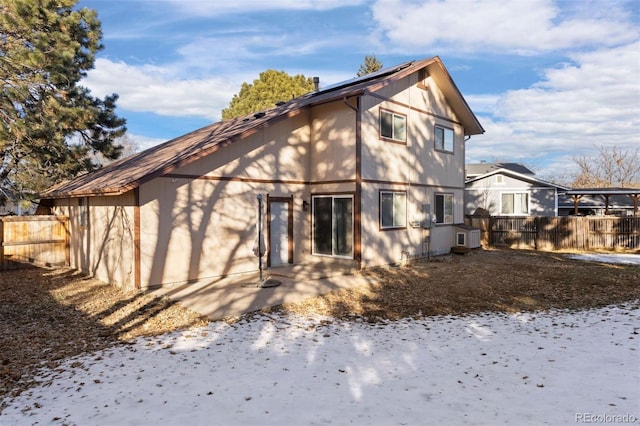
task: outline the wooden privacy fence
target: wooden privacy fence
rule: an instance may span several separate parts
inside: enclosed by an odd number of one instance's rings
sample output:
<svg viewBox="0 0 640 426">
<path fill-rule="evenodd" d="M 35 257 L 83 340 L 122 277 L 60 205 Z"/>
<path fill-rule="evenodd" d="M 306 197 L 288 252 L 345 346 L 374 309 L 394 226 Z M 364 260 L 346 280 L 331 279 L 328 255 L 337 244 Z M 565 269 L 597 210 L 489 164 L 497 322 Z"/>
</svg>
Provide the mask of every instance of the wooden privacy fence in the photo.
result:
<svg viewBox="0 0 640 426">
<path fill-rule="evenodd" d="M 516 248 L 532 248 L 546 250 L 573 249 L 581 250 L 602 249 L 640 249 L 640 217 L 597 217 L 591 216 L 579 217 L 573 216 L 555 217 L 483 217 L 467 216 L 466 223 L 470 225 L 481 229 L 482 243 L 487 246 L 493 246 L 504 245 Z"/>
<path fill-rule="evenodd" d="M 0 218 L 0 269 L 12 269 L 31 264 L 42 266 L 54 266 L 69 265 L 68 217 L 62 216 L 12 216 Z"/>
</svg>

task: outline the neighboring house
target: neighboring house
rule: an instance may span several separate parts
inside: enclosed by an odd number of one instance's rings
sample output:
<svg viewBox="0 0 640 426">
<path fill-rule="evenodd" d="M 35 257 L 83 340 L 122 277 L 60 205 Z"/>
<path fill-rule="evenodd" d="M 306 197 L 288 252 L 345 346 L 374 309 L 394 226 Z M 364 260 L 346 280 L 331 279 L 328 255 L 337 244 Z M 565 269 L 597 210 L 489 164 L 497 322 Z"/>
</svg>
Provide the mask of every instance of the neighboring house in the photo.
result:
<svg viewBox="0 0 640 426">
<path fill-rule="evenodd" d="M 466 164 L 465 201 L 465 214 L 469 215 L 481 213 L 493 216 L 558 216 L 558 194 L 565 191 L 569 188 L 536 178 L 534 173 L 523 165 L 515 163 L 478 163 L 480 164 Z"/>
<path fill-rule="evenodd" d="M 606 215 L 619 216 L 631 216 L 638 215 L 638 200 L 640 197 L 640 188 L 576 188 L 559 195 L 559 216 L 574 215 L 580 215 L 587 216 L 591 215 L 602 216 Z"/>
<path fill-rule="evenodd" d="M 52 188 L 42 195 L 42 202 L 56 214 L 69 216 L 71 265 L 102 280 L 127 287 L 143 288 L 184 283 L 257 270 L 257 195 L 264 199 L 265 260 L 270 267 L 294 264 L 346 265 L 361 268 L 394 263 L 407 258 L 446 253 L 455 245 L 455 225 L 463 223 L 465 138 L 485 132 L 438 57 L 406 63 L 296 98 L 266 111 L 215 123 Z"/>
</svg>

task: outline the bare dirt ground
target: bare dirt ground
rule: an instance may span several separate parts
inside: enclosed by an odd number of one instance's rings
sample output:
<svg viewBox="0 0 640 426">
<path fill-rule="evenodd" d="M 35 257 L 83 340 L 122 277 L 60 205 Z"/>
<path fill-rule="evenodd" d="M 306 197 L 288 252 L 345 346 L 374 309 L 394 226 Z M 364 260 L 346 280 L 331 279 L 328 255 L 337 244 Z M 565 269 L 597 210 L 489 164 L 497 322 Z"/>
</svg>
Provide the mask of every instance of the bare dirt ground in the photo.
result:
<svg viewBox="0 0 640 426">
<path fill-rule="evenodd" d="M 634 300 L 640 308 L 640 266 L 606 264 L 568 259 L 564 254 L 501 249 L 477 251 L 463 256 L 453 255 L 413 263 L 407 266 L 377 268 L 363 272 L 372 278 L 372 285 L 312 298 L 297 304 L 290 304 L 264 310 L 279 310 L 304 314 L 314 313 L 344 318 L 360 317 L 370 321 L 445 314 L 460 315 L 481 312 L 506 312 L 557 309 L 583 309 Z M 206 319 L 173 303 L 138 292 L 128 292 L 66 270 L 51 270 L 35 268 L 0 272 L 0 401 L 33 385 L 39 368 L 56 368 L 66 358 L 118 344 L 126 344 L 137 337 L 161 334 L 183 328 L 196 327 L 206 324 Z"/>
</svg>

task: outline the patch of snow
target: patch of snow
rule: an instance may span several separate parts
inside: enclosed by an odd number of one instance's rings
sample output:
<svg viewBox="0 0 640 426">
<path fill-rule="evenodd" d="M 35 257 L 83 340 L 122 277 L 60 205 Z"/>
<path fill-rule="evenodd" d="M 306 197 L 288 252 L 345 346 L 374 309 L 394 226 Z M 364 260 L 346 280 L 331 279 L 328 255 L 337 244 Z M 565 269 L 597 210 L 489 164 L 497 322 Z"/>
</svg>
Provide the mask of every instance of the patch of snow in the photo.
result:
<svg viewBox="0 0 640 426">
<path fill-rule="evenodd" d="M 593 254 L 578 254 L 568 255 L 567 257 L 574 259 L 596 262 L 610 263 L 631 264 L 635 264 L 640 265 L 640 255 L 636 254 L 605 254 L 595 253 Z"/>
<path fill-rule="evenodd" d="M 305 317 L 289 315 L 264 315 L 230 325 L 218 321 L 203 328 L 138 340 L 134 343 L 70 359 L 60 368 L 42 375 L 43 385 L 10 400 L 0 416 L 1 425 L 47 424 L 92 425 L 160 424 L 223 425 L 344 424 L 457 424 L 577 424 L 594 418 L 640 420 L 640 347 L 640 302 L 632 303 L 579 312 L 559 312 L 432 317 L 375 324 L 341 321 L 326 317 Z"/>
</svg>

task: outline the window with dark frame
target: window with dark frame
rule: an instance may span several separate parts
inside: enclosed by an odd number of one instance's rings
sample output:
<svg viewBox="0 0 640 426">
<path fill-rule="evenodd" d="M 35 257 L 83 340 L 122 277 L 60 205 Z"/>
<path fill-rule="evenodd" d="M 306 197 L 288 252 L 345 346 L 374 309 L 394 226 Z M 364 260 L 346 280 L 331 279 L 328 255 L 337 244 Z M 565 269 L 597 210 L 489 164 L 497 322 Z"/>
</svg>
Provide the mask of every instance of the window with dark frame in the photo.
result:
<svg viewBox="0 0 640 426">
<path fill-rule="evenodd" d="M 438 150 L 448 152 L 454 152 L 454 134 L 453 130 L 448 128 L 436 125 L 435 130 L 435 149 Z"/>
<path fill-rule="evenodd" d="M 443 194 L 435 194 L 435 202 L 436 224 L 453 224 L 453 194 L 449 193 L 445 193 Z"/>
<path fill-rule="evenodd" d="M 406 192 L 380 191 L 380 227 L 383 229 L 398 228 L 402 228 L 406 227 Z"/>
<path fill-rule="evenodd" d="M 386 110 L 380 109 L 380 136 L 383 138 L 401 142 L 406 142 L 406 116 Z"/>
<path fill-rule="evenodd" d="M 313 235 L 313 254 L 340 257 L 353 257 L 353 198 L 350 196 L 313 196 L 312 201 Z"/>
</svg>

